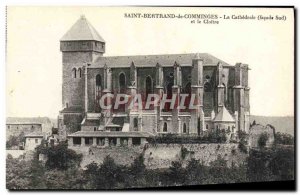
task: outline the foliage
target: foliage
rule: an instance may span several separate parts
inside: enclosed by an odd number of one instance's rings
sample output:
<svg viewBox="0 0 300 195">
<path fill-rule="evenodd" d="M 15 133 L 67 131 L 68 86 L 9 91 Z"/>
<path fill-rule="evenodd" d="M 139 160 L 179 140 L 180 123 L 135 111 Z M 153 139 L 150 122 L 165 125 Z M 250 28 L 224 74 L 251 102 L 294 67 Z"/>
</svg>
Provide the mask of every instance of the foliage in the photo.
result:
<svg viewBox="0 0 300 195">
<path fill-rule="evenodd" d="M 204 165 L 200 160 L 192 159 L 187 162 L 186 166 L 183 166 L 183 162 L 177 161 L 172 162 L 170 167 L 166 169 L 158 169 L 152 170 L 146 169 L 142 155 L 136 158 L 130 166 L 124 166 L 116 164 L 110 156 L 106 157 L 101 165 L 94 163 L 87 165 L 85 171 L 78 167 L 69 167 L 66 169 L 54 169 L 45 167 L 36 158 L 31 161 L 25 161 L 21 159 L 14 159 L 8 155 L 7 162 L 6 176 L 8 189 L 110 189 L 148 187 L 156 187 L 178 185 L 196 185 L 207 184 L 230 183 L 252 182 L 282 180 L 294 180 L 294 151 L 293 147 L 277 147 L 271 149 L 259 150 L 250 150 L 249 155 L 245 163 L 238 166 L 232 163 L 231 165 L 223 158 L 220 156 L 208 165 Z"/>
<path fill-rule="evenodd" d="M 238 147 L 241 152 L 248 153 L 248 147 L 247 149 L 248 141 L 248 134 L 246 132 L 242 131 L 238 131 L 239 143 Z"/>
<path fill-rule="evenodd" d="M 266 145 L 268 138 L 268 134 L 265 132 L 264 132 L 261 134 L 260 135 L 258 139 L 258 144 L 259 148 L 264 148 Z"/>
<path fill-rule="evenodd" d="M 12 135 L 10 136 L 6 142 L 6 149 L 11 149 L 13 147 L 19 147 L 22 142 L 25 142 L 25 136 L 24 132 L 21 132 L 18 136 Z"/>
<path fill-rule="evenodd" d="M 190 152 L 186 149 L 188 148 L 186 148 L 183 146 L 182 145 L 180 153 L 181 155 L 181 159 L 184 160 L 189 153 Z"/>
<path fill-rule="evenodd" d="M 294 136 L 291 135 L 286 133 L 276 132 L 275 137 L 276 144 L 290 145 L 294 145 Z"/>
<path fill-rule="evenodd" d="M 173 183 L 175 185 L 183 185 L 185 181 L 186 177 L 185 170 L 182 166 L 182 163 L 178 161 L 174 161 L 171 164 L 170 168 L 169 166 L 169 181 Z"/>
<path fill-rule="evenodd" d="M 47 155 L 46 168 L 51 169 L 56 169 L 65 170 L 69 168 L 71 168 L 78 167 L 82 159 L 82 155 L 81 154 L 77 154 L 74 150 L 68 149 L 68 146 L 66 142 L 61 142 L 57 145 L 55 145 L 48 147 L 42 144 L 41 145 L 37 147 L 37 155 L 39 154 L 43 154 Z"/>
<path fill-rule="evenodd" d="M 215 130 L 217 131 L 211 130 L 213 131 L 209 131 L 206 135 L 199 137 L 201 136 L 185 135 L 187 136 L 182 135 L 170 134 L 163 134 L 159 136 L 148 138 L 148 142 L 152 144 L 184 144 L 203 143 L 222 143 L 226 142 L 226 131 L 224 130 Z"/>
</svg>

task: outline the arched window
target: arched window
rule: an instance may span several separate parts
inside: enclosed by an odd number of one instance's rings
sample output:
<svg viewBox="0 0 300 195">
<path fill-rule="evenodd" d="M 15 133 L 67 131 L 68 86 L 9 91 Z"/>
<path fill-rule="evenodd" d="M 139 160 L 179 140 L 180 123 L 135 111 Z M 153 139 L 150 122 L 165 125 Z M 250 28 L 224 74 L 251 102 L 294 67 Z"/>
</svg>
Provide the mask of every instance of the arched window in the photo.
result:
<svg viewBox="0 0 300 195">
<path fill-rule="evenodd" d="M 147 76 L 146 79 L 146 83 L 145 81 L 146 85 L 146 90 L 145 99 L 147 100 L 148 95 L 153 93 L 153 84 L 151 76 Z"/>
<path fill-rule="evenodd" d="M 207 81 L 204 85 L 204 91 L 207 92 L 212 92 L 212 88 L 210 83 L 208 82 Z"/>
<path fill-rule="evenodd" d="M 210 128 L 209 127 L 207 123 L 206 125 L 206 129 Z"/>
<path fill-rule="evenodd" d="M 163 128 L 163 132 L 167 132 L 167 123 L 165 121 Z"/>
<path fill-rule="evenodd" d="M 167 88 L 166 92 L 167 90 L 167 98 L 170 99 L 172 98 L 172 88 L 173 84 L 171 81 L 169 84 L 168 82 Z"/>
<path fill-rule="evenodd" d="M 136 118 L 134 118 L 133 124 L 135 129 L 136 128 L 138 127 L 138 119 Z"/>
<path fill-rule="evenodd" d="M 82 69 L 80 67 L 78 70 L 78 75 L 80 79 L 82 76 Z"/>
<path fill-rule="evenodd" d="M 101 87 L 101 76 L 102 75 L 98 74 L 96 76 L 96 85 L 97 87 Z"/>
<path fill-rule="evenodd" d="M 222 83 L 224 87 L 224 101 L 228 100 L 227 99 L 226 93 L 227 95 L 226 89 L 226 85 L 223 83 Z"/>
<path fill-rule="evenodd" d="M 126 91 L 126 78 L 124 73 L 121 73 L 119 76 L 119 92 L 121 93 L 125 93 Z"/>
<path fill-rule="evenodd" d="M 73 68 L 72 71 L 72 78 L 76 78 L 76 68 Z"/>
<path fill-rule="evenodd" d="M 97 112 L 97 113 L 101 111 L 101 109 L 99 103 L 100 99 L 102 95 L 101 93 L 102 91 L 101 87 L 102 88 L 101 84 L 102 84 L 101 80 L 101 76 L 102 75 L 98 74 L 97 73 L 95 82 L 96 86 L 95 92 L 96 94 L 96 101 L 95 112 Z"/>
<path fill-rule="evenodd" d="M 183 133 L 187 133 L 187 129 L 186 124 L 185 122 L 183 125 Z"/>
</svg>

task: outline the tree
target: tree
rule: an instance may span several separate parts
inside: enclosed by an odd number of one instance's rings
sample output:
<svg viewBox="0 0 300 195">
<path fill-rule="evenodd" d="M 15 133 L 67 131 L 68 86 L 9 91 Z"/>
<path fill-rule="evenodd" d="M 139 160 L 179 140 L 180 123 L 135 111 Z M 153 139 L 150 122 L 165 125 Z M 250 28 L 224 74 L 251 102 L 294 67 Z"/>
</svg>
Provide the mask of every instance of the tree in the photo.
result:
<svg viewBox="0 0 300 195">
<path fill-rule="evenodd" d="M 31 189 L 30 182 L 30 177 L 29 179 L 30 171 L 30 162 L 24 161 L 24 160 L 9 158 L 7 158 L 6 161 L 6 188 L 9 189 Z"/>
<path fill-rule="evenodd" d="M 202 184 L 205 177 L 207 173 L 207 172 L 204 165 L 200 164 L 199 160 L 195 160 L 193 157 L 188 163 L 186 169 L 186 176 L 187 176 L 185 184 L 190 185 Z"/>
<path fill-rule="evenodd" d="M 294 145 L 294 136 L 291 135 L 286 133 L 276 132 L 275 137 L 276 144 L 289 145 Z"/>
<path fill-rule="evenodd" d="M 268 134 L 266 132 L 262 132 L 264 133 L 260 134 L 258 141 L 258 145 L 260 149 L 261 147 L 261 149 L 265 147 L 268 139 Z"/>
<path fill-rule="evenodd" d="M 183 185 L 186 179 L 186 176 L 184 168 L 182 167 L 182 163 L 178 161 L 172 161 L 171 166 L 169 168 L 170 171 L 169 176 L 169 180 L 175 185 Z"/>
<path fill-rule="evenodd" d="M 82 154 L 77 154 L 74 150 L 68 149 L 68 145 L 64 142 L 61 142 L 57 145 L 48 147 L 41 144 L 41 145 L 37 147 L 37 155 L 42 154 L 48 155 L 47 156 L 46 167 L 49 169 L 56 169 L 65 170 L 69 168 L 77 167 L 79 166 L 82 159 Z"/>
<path fill-rule="evenodd" d="M 25 142 L 25 136 L 24 132 L 21 132 L 19 135 L 15 136 L 16 135 L 11 135 L 6 142 L 6 149 L 11 149 L 13 147 L 19 147 L 22 142 Z"/>
<path fill-rule="evenodd" d="M 97 175 L 98 173 L 96 188 L 99 189 L 111 189 L 115 188 L 118 184 L 120 182 L 121 184 L 124 180 L 122 177 L 121 173 L 122 171 L 121 167 L 119 166 L 115 163 L 113 157 L 112 159 L 109 155 L 107 156 L 106 156 L 103 162 L 103 163 L 98 170 Z"/>
</svg>

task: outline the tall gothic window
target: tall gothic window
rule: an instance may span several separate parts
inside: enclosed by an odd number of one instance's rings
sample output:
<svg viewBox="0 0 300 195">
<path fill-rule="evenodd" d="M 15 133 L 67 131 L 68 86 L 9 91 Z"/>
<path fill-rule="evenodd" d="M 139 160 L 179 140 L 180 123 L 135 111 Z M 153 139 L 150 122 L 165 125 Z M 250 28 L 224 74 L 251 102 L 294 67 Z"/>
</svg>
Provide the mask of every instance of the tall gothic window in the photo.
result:
<svg viewBox="0 0 300 195">
<path fill-rule="evenodd" d="M 183 125 L 183 133 L 187 133 L 187 129 L 186 124 L 185 122 Z"/>
<path fill-rule="evenodd" d="M 96 76 L 96 85 L 97 87 L 101 87 L 101 76 L 102 75 L 98 74 Z"/>
<path fill-rule="evenodd" d="M 80 79 L 82 76 L 82 69 L 80 67 L 78 70 L 78 75 Z"/>
<path fill-rule="evenodd" d="M 207 92 L 212 92 L 212 88 L 210 83 L 208 82 L 207 81 L 204 85 L 204 91 Z"/>
<path fill-rule="evenodd" d="M 98 74 L 96 76 L 96 91 L 95 89 L 96 97 L 96 101 L 95 112 L 99 112 L 101 111 L 99 103 L 99 101 L 101 98 L 101 90 L 102 92 L 101 86 L 102 88 L 101 83 L 102 83 L 101 80 L 101 76 L 102 75 Z"/>
<path fill-rule="evenodd" d="M 136 118 L 135 117 L 133 122 L 134 124 L 133 123 L 134 128 L 137 128 L 138 126 L 138 119 Z"/>
<path fill-rule="evenodd" d="M 119 76 L 119 92 L 121 93 L 125 93 L 126 91 L 126 78 L 124 73 L 121 73 Z"/>
<path fill-rule="evenodd" d="M 152 93 L 153 93 L 153 84 L 151 76 L 147 76 L 146 81 L 146 100 L 148 96 L 148 95 Z"/>
<path fill-rule="evenodd" d="M 76 68 L 73 68 L 72 71 L 72 78 L 76 78 Z"/>
</svg>

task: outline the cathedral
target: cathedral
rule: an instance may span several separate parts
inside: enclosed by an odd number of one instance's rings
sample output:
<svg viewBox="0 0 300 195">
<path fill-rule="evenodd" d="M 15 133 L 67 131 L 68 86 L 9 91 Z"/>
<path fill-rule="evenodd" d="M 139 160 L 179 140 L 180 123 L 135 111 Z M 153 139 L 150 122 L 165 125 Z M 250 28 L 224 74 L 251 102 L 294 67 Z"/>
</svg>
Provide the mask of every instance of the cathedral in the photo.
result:
<svg viewBox="0 0 300 195">
<path fill-rule="evenodd" d="M 81 17 L 60 40 L 60 50 L 62 54 L 63 79 L 62 88 L 62 109 L 58 117 L 59 131 L 63 135 L 68 138 L 72 145 L 86 146 L 129 145 L 139 145 L 145 143 L 148 137 L 166 134 L 175 134 L 185 136 L 203 136 L 206 132 L 218 129 L 223 129 L 235 135 L 238 130 L 249 132 L 249 117 L 250 113 L 248 75 L 248 65 L 240 63 L 231 65 L 207 53 L 195 53 L 152 55 L 120 56 L 105 56 L 106 42 L 84 16 Z M 148 108 L 132 107 L 125 103 L 117 108 L 104 108 L 100 106 L 101 97 L 108 95 L 115 96 L 120 93 L 125 94 L 129 98 L 141 93 L 142 104 L 144 104 L 150 94 L 166 95 L 168 100 L 174 95 L 184 94 L 188 101 L 193 95 L 198 100 L 195 109 L 172 107 L 167 102 L 165 106 L 155 105 Z M 114 99 L 107 99 L 106 103 L 115 104 Z M 179 104 L 180 98 L 175 99 Z"/>
</svg>

